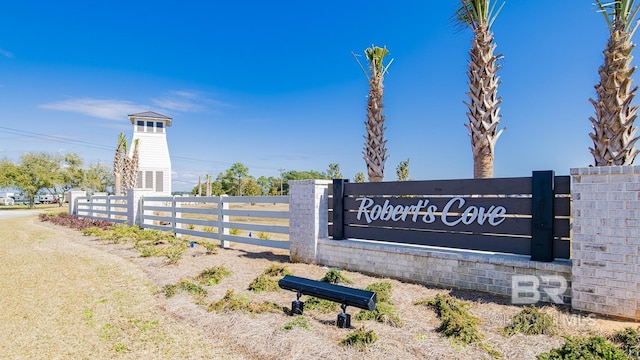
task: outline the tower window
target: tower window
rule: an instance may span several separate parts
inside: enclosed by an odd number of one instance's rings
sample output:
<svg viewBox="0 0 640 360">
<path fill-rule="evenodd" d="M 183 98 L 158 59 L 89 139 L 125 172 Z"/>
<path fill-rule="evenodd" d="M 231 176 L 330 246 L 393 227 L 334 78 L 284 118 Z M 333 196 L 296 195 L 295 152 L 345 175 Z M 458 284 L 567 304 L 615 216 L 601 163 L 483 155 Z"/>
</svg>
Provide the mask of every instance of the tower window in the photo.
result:
<svg viewBox="0 0 640 360">
<path fill-rule="evenodd" d="M 164 131 L 164 127 L 163 129 L 164 124 L 161 122 L 157 122 L 155 123 L 156 125 L 156 132 L 161 133 L 165 132 Z"/>
<path fill-rule="evenodd" d="M 153 126 L 154 128 L 154 122 L 152 121 L 147 121 L 146 124 L 146 132 L 152 132 L 154 131 Z"/>
<path fill-rule="evenodd" d="M 144 121 L 137 121 L 136 126 L 136 131 L 140 132 L 144 132 Z"/>
</svg>

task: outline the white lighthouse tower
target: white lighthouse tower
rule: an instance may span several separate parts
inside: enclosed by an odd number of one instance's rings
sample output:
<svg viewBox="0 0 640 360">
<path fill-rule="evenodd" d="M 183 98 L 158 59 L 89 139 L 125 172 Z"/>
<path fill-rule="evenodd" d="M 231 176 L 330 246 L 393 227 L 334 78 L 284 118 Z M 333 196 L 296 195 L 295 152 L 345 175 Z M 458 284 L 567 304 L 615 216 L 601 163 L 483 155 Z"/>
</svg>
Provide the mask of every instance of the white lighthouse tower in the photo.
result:
<svg viewBox="0 0 640 360">
<path fill-rule="evenodd" d="M 167 195 L 171 195 L 171 162 L 166 137 L 166 129 L 171 126 L 172 118 L 150 111 L 128 115 L 133 127 L 133 139 L 129 151 L 130 156 L 133 150 L 133 144 L 137 139 L 139 142 L 139 162 L 138 173 L 135 188 L 140 189 L 151 190 L 161 196 Z"/>
</svg>

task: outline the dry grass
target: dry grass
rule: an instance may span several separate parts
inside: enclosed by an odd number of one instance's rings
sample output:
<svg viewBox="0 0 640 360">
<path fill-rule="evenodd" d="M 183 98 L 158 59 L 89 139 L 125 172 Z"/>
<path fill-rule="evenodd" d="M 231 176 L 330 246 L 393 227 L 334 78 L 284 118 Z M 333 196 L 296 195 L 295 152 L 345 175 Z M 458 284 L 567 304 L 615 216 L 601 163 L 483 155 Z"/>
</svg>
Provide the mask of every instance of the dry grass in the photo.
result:
<svg viewBox="0 0 640 360">
<path fill-rule="evenodd" d="M 40 222 L 34 216 L 15 220 L 0 220 L 0 285 L 4 289 L 0 301 L 0 352 L 5 358 L 20 359 L 90 358 L 95 359 L 119 358 L 134 359 L 311 359 L 315 358 L 338 359 L 364 358 L 373 359 L 477 359 L 490 358 L 485 351 L 475 345 L 461 348 L 436 332 L 440 322 L 432 308 L 413 305 L 416 300 L 449 294 L 470 302 L 469 312 L 480 319 L 479 329 L 485 336 L 484 341 L 507 359 L 535 359 L 536 355 L 559 346 L 564 342 L 563 335 L 579 336 L 610 333 L 625 327 L 638 325 L 618 321 L 574 316 L 564 308 L 548 306 L 542 310 L 558 322 L 558 334 L 551 336 L 545 335 L 504 337 L 502 330 L 523 307 L 508 305 L 508 299 L 478 293 L 434 288 L 343 271 L 358 289 L 384 280 L 392 285 L 391 299 L 404 325 L 398 328 L 373 321 L 352 320 L 352 330 L 340 329 L 335 326 L 337 312 L 326 314 L 311 310 L 304 313 L 309 329 L 298 327 L 284 329 L 294 319 L 283 312 L 207 312 L 207 305 L 222 299 L 229 289 L 255 303 L 273 303 L 289 308 L 296 294 L 289 291 L 256 293 L 248 290 L 250 282 L 273 264 L 284 265 L 296 275 L 313 279 L 321 279 L 329 269 L 314 265 L 289 263 L 288 252 L 238 244 L 212 255 L 199 245 L 187 249 L 184 258 L 174 265 L 167 265 L 161 258 L 141 258 L 131 244 L 106 244 L 72 230 Z M 223 265 L 232 273 L 214 286 L 206 286 L 207 296 L 202 300 L 181 292 L 167 299 L 161 291 L 164 285 L 177 283 L 182 279 L 195 279 L 203 270 Z M 363 326 L 377 334 L 379 340 L 364 348 L 340 346 L 340 342 L 352 331 Z M 348 307 L 347 312 L 354 314 L 358 309 Z"/>
</svg>

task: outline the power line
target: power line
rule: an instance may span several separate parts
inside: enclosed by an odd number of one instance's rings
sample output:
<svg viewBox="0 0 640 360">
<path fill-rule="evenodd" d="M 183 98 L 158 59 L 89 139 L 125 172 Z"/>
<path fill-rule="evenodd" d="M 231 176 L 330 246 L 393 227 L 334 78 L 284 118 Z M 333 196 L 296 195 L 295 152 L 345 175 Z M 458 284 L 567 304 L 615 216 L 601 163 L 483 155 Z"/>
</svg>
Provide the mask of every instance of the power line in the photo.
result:
<svg viewBox="0 0 640 360">
<path fill-rule="evenodd" d="M 24 137 L 61 143 L 80 146 L 102 150 L 111 151 L 115 151 L 115 147 L 79 140 L 72 139 L 54 135 L 45 134 L 29 131 L 11 128 L 0 126 L 0 133 L 5 133 Z M 170 159 L 196 162 L 224 166 L 232 165 L 234 163 L 228 162 L 214 161 L 189 157 L 170 155 Z M 258 166 L 253 168 L 272 170 L 276 170 L 272 168 L 260 167 Z"/>
</svg>

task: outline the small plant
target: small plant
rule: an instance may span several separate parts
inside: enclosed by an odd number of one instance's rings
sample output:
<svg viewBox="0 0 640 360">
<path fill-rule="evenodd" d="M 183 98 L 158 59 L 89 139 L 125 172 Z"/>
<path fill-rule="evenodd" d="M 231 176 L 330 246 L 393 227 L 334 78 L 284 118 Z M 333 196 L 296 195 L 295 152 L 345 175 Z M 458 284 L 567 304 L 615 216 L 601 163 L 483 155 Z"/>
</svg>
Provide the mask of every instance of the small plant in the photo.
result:
<svg viewBox="0 0 640 360">
<path fill-rule="evenodd" d="M 354 318 L 357 320 L 373 320 L 395 327 L 402 327 L 403 325 L 390 299 L 391 295 L 391 284 L 387 282 L 377 282 L 379 283 L 374 283 L 366 287 L 366 291 L 371 291 L 376 293 L 377 301 L 376 309 L 371 311 L 367 310 L 362 310 L 356 314 Z"/>
<path fill-rule="evenodd" d="M 162 290 L 167 298 L 171 298 L 179 291 L 183 291 L 195 296 L 199 297 L 203 297 L 207 295 L 207 290 L 195 283 L 190 280 L 181 280 L 176 284 L 168 284 L 164 286 Z"/>
<path fill-rule="evenodd" d="M 365 288 L 367 291 L 376 292 L 376 298 L 378 302 L 384 302 L 389 303 L 391 302 L 390 297 L 391 299 L 392 285 L 388 282 L 380 282 L 371 284 Z"/>
<path fill-rule="evenodd" d="M 331 313 L 336 311 L 338 303 L 324 299 L 318 298 L 313 296 L 309 296 L 304 302 L 304 308 L 307 310 L 316 310 L 322 313 Z"/>
<path fill-rule="evenodd" d="M 503 333 L 507 336 L 512 336 L 518 333 L 522 333 L 528 335 L 540 335 L 538 334 L 552 335 L 556 333 L 556 329 L 552 317 L 542 312 L 534 306 L 525 307 L 525 308 L 516 315 L 513 318 L 512 324 L 503 328 Z"/>
<path fill-rule="evenodd" d="M 288 322 L 284 325 L 284 330 L 288 330 L 286 331 L 292 330 L 297 327 L 307 331 L 311 329 L 311 327 L 308 321 L 304 316 L 300 315 L 298 315 L 292 320 Z"/>
<path fill-rule="evenodd" d="M 193 224 L 187 224 L 186 228 L 189 230 L 193 230 L 195 229 L 195 225 Z"/>
<path fill-rule="evenodd" d="M 278 276 L 291 275 L 293 274 L 286 266 L 273 264 L 275 265 L 272 265 L 268 268 L 263 271 L 264 275 L 273 277 L 274 276 Z"/>
<path fill-rule="evenodd" d="M 249 289 L 256 292 L 279 291 L 280 289 L 278 282 L 278 277 L 292 274 L 286 266 L 278 265 L 273 265 L 268 268 L 264 270 L 262 274 L 255 278 L 249 286 Z"/>
<path fill-rule="evenodd" d="M 584 359 L 597 359 L 620 360 L 626 360 L 631 359 L 623 351 L 607 340 L 600 336 L 595 336 L 587 338 L 582 338 L 566 337 L 565 342 L 561 347 L 554 349 L 547 353 L 538 354 L 537 359 L 542 360 Z"/>
<path fill-rule="evenodd" d="M 226 295 L 220 300 L 212 303 L 208 305 L 207 309 L 209 312 L 214 311 L 218 312 L 233 311 L 242 311 L 252 313 L 256 313 L 288 311 L 289 310 L 278 305 L 278 304 L 266 302 L 257 304 L 252 302 L 248 296 L 242 295 L 236 295 L 232 289 L 226 291 Z"/>
<path fill-rule="evenodd" d="M 215 233 L 217 232 L 217 228 L 210 226 L 206 226 L 201 229 L 205 232 Z"/>
<path fill-rule="evenodd" d="M 199 284 L 204 285 L 213 286 L 219 284 L 223 277 L 230 276 L 231 272 L 226 268 L 221 265 L 220 266 L 216 266 L 205 270 L 200 273 L 195 279 Z"/>
<path fill-rule="evenodd" d="M 364 326 L 352 332 L 344 339 L 340 341 L 340 346 L 351 346 L 359 348 L 364 348 L 377 341 L 378 337 L 376 333 L 372 330 L 367 331 Z"/>
<path fill-rule="evenodd" d="M 264 292 L 279 291 L 280 288 L 278 284 L 278 279 L 264 274 L 261 274 L 251 282 L 248 289 L 257 292 Z"/>
<path fill-rule="evenodd" d="M 383 302 L 376 305 L 376 309 L 372 311 L 366 310 L 362 310 L 357 313 L 354 317 L 354 319 L 359 320 L 372 320 L 395 327 L 399 328 L 403 326 L 403 324 L 398 315 L 393 305 L 389 303 Z"/>
<path fill-rule="evenodd" d="M 270 239 L 270 235 L 264 232 L 260 232 L 258 235 L 259 238 L 263 240 L 268 240 Z"/>
<path fill-rule="evenodd" d="M 352 281 L 341 273 L 340 270 L 334 269 L 330 269 L 324 276 L 320 281 L 334 284 L 343 283 L 348 284 L 352 284 Z"/>
<path fill-rule="evenodd" d="M 634 329 L 629 327 L 619 331 L 612 336 L 611 340 L 619 345 L 626 354 L 633 359 L 640 359 L 640 327 Z"/>
<path fill-rule="evenodd" d="M 105 230 L 113 226 L 115 223 L 105 220 L 97 220 L 85 218 L 80 218 L 76 216 L 65 213 L 60 213 L 54 214 L 48 213 L 44 213 L 39 215 L 39 219 L 44 222 L 49 222 L 53 223 L 57 225 L 63 226 L 79 230 L 95 227 Z"/>
<path fill-rule="evenodd" d="M 239 235 L 240 234 L 240 230 L 238 229 L 233 228 L 229 229 L 229 234 L 235 236 Z"/>
<path fill-rule="evenodd" d="M 219 246 L 213 243 L 206 241 L 199 241 L 198 244 L 202 246 L 206 249 L 206 253 L 209 254 L 217 254 Z"/>
<path fill-rule="evenodd" d="M 461 301 L 449 295 L 442 295 L 438 294 L 435 298 L 419 300 L 413 304 L 418 305 L 422 304 L 434 308 L 437 314 L 441 319 L 441 323 L 437 330 L 439 332 L 461 345 L 472 344 L 476 344 L 494 358 L 502 358 L 501 354 L 495 350 L 488 344 L 482 343 L 483 335 L 479 332 L 478 327 L 480 319 L 470 314 L 467 310 L 469 303 Z"/>
</svg>

